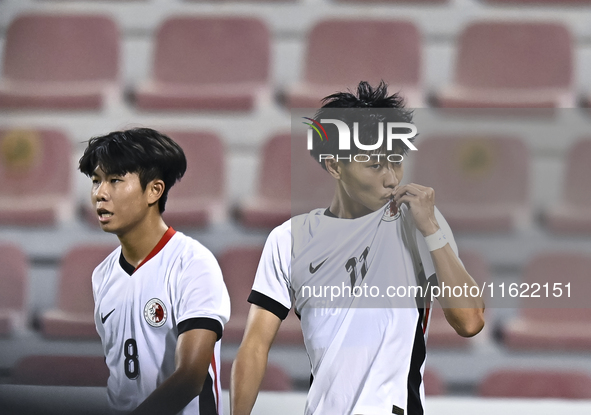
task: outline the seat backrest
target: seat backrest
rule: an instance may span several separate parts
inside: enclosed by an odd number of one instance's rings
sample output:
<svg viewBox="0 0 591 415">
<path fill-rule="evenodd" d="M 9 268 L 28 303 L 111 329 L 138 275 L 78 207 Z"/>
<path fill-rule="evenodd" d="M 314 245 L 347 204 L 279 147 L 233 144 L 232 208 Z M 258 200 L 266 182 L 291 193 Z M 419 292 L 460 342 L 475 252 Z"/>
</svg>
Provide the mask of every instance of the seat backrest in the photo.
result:
<svg viewBox="0 0 591 415">
<path fill-rule="evenodd" d="M 291 140 L 289 134 L 280 134 L 270 138 L 263 145 L 259 171 L 257 191 L 260 196 L 278 200 L 290 200 L 291 194 Z"/>
<path fill-rule="evenodd" d="M 589 207 L 591 203 L 591 163 L 588 162 L 591 160 L 591 138 L 587 138 L 576 143 L 571 147 L 565 161 L 566 173 L 563 182 L 564 195 L 562 195 L 566 202 L 583 207 Z"/>
<path fill-rule="evenodd" d="M 20 248 L 15 245 L 5 243 L 1 243 L 0 248 L 0 310 L 23 310 L 25 301 L 25 295 L 27 283 L 27 260 L 25 254 Z"/>
<path fill-rule="evenodd" d="M 478 388 L 479 396 L 491 397 L 549 398 L 584 399 L 591 399 L 591 377 L 585 373 L 573 371 L 566 371 L 515 369 L 501 369 L 487 375 Z"/>
<path fill-rule="evenodd" d="M 480 135 L 476 134 L 472 136 L 432 136 L 423 138 L 417 145 L 418 150 L 415 155 L 412 179 L 415 183 L 434 188 L 436 192 L 436 201 L 441 202 L 466 203 L 523 203 L 527 201 L 529 160 L 527 148 L 521 140 L 512 137 Z"/>
<path fill-rule="evenodd" d="M 89 386 L 106 387 L 109 375 L 109 371 L 103 356 L 61 356 L 36 355 L 32 356 L 27 356 L 19 360 L 13 369 L 12 384 L 33 385 L 72 386 Z"/>
<path fill-rule="evenodd" d="M 106 16 L 91 14 L 24 14 L 13 20 L 7 30 L 4 55 L 4 77 L 11 80 L 30 81 L 57 81 L 62 82 L 104 80 L 115 81 L 118 75 L 119 57 L 119 31 L 114 21 Z"/>
<path fill-rule="evenodd" d="M 250 307 L 250 303 L 246 302 L 251 291 L 259 261 L 262 253 L 262 247 L 243 246 L 245 247 L 234 247 L 226 249 L 219 258 L 219 262 L 223 277 L 227 287 L 231 301 L 233 313 L 236 315 L 247 315 Z"/>
<path fill-rule="evenodd" d="M 527 295 L 535 294 L 541 297 L 521 297 L 521 314 L 533 320 L 552 322 L 581 322 L 588 323 L 591 319 L 591 310 L 588 306 L 588 294 L 591 290 L 591 257 L 585 254 L 570 252 L 542 252 L 530 258 L 526 264 L 522 281 L 531 287 L 535 284 L 539 284 L 539 289 L 534 293 L 538 286 L 528 290 Z M 570 297 L 565 285 L 570 283 Z"/>
<path fill-rule="evenodd" d="M 310 83 L 326 85 L 341 85 L 345 87 L 354 87 L 362 80 L 375 84 L 382 79 L 392 85 L 415 85 L 419 82 L 421 61 L 421 38 L 418 30 L 413 23 L 408 21 L 357 19 L 332 19 L 322 21 L 313 28 L 308 39 L 304 79 Z"/>
<path fill-rule="evenodd" d="M 267 82 L 270 58 L 270 37 L 268 29 L 261 20 L 247 17 L 170 17 L 160 27 L 157 34 L 153 77 L 158 81 L 185 84 L 221 84 L 243 82 Z"/>
<path fill-rule="evenodd" d="M 93 313 L 94 307 L 94 302 L 92 292 L 92 274 L 95 268 L 114 250 L 114 246 L 98 245 L 85 245 L 75 247 L 66 253 L 62 260 L 60 274 L 58 308 L 63 311 L 77 313 Z"/>
<path fill-rule="evenodd" d="M 459 49 L 455 75 L 457 84 L 468 87 L 511 88 L 569 87 L 572 81 L 573 67 L 573 44 L 569 31 L 564 25 L 557 23 L 533 22 L 477 22 L 469 25 L 461 34 L 458 45 Z"/>
<path fill-rule="evenodd" d="M 224 195 L 225 166 L 224 147 L 222 142 L 216 134 L 208 132 L 171 131 L 166 133 L 181 146 L 187 159 L 187 170 L 181 181 L 175 184 L 170 190 L 169 197 L 173 200 L 185 197 L 220 197 Z"/>
<path fill-rule="evenodd" d="M 20 196 L 41 195 L 61 196 L 65 197 L 69 194 L 71 186 L 71 143 L 63 132 L 55 130 L 14 130 L 0 129 L 0 196 Z"/>
</svg>

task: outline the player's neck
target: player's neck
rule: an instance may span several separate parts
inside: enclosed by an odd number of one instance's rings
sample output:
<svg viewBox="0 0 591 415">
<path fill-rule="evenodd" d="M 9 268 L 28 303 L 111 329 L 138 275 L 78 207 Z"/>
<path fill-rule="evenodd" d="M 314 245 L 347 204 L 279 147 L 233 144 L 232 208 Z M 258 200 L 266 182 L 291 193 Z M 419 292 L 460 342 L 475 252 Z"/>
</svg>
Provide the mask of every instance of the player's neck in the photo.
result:
<svg viewBox="0 0 591 415">
<path fill-rule="evenodd" d="M 329 209 L 329 211 L 339 218 L 348 219 L 355 219 L 366 215 L 373 212 L 365 206 L 351 199 L 345 190 L 338 183 Z"/>
<path fill-rule="evenodd" d="M 155 215 L 149 215 L 140 223 L 132 229 L 125 233 L 118 236 L 122 249 L 122 253 L 127 262 L 136 267 L 144 260 L 160 240 L 168 229 L 160 214 Z"/>
</svg>

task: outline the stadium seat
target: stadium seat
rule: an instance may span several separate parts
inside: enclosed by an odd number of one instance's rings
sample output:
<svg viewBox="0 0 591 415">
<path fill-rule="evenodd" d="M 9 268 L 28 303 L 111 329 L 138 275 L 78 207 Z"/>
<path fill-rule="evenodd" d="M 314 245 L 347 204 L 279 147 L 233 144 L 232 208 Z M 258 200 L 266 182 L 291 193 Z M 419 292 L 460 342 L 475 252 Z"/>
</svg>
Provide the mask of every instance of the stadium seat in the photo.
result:
<svg viewBox="0 0 591 415">
<path fill-rule="evenodd" d="M 425 395 L 431 396 L 444 395 L 446 391 L 445 385 L 440 376 L 433 370 L 426 368 L 424 372 L 423 379 L 424 387 L 425 391 Z"/>
<path fill-rule="evenodd" d="M 119 90 L 117 86 L 119 66 L 119 34 L 117 26 L 109 17 L 100 15 L 68 14 L 34 14 L 21 15 L 12 21 L 6 33 L 3 64 L 3 76 L 0 82 L 0 109 L 48 109 L 93 110 L 99 109 L 103 106 L 108 95 L 117 94 Z"/>
<path fill-rule="evenodd" d="M 59 219 L 66 219 L 72 212 L 73 204 L 71 188 L 71 146 L 69 140 L 60 130 L 25 130 L 0 128 L 0 224 L 21 226 L 52 225 Z"/>
<path fill-rule="evenodd" d="M 587 399 L 591 399 L 591 377 L 587 374 L 582 372 L 562 370 L 516 369 L 501 369 L 488 374 L 478 387 L 478 395 L 485 397 L 534 398 Z"/>
<path fill-rule="evenodd" d="M 528 185 L 529 155 L 525 144 L 517 138 L 479 134 L 469 135 L 464 134 L 460 136 L 447 135 L 423 137 L 417 144 L 418 151 L 411 156 L 415 158 L 413 168 L 412 181 L 436 189 L 435 202 L 454 232 L 497 232 L 510 231 L 527 223 L 529 219 Z"/>
<path fill-rule="evenodd" d="M 76 338 L 98 340 L 94 319 L 94 304 L 92 292 L 92 275 L 94 268 L 98 265 L 113 251 L 114 247 L 102 245 L 86 245 L 76 247 L 67 252 L 62 261 L 59 275 L 58 300 L 56 308 L 45 312 L 41 318 L 41 328 L 43 335 L 49 338 Z"/>
<path fill-rule="evenodd" d="M 292 381 L 288 373 L 279 365 L 269 362 L 262 382 L 260 388 L 261 391 L 289 391 L 293 390 L 293 386 Z M 220 373 L 222 389 L 225 390 L 229 390 L 231 375 L 232 361 L 222 361 L 221 366 Z"/>
<path fill-rule="evenodd" d="M 12 370 L 11 383 L 25 385 L 62 386 L 85 386 L 106 387 L 109 375 L 109 371 L 103 356 L 67 356 L 36 355 L 24 357 L 20 359 Z"/>
<path fill-rule="evenodd" d="M 549 211 L 546 216 L 546 225 L 552 231 L 558 233 L 583 233 L 587 234 L 591 233 L 591 167 L 589 163 L 591 155 L 591 137 L 578 142 L 571 147 L 565 160 L 565 164 L 566 174 L 561 186 L 562 194 L 559 199 L 560 203 Z"/>
<path fill-rule="evenodd" d="M 138 87 L 136 93 L 136 103 L 141 110 L 233 110 L 240 111 L 251 110 L 269 96 L 268 82 L 270 55 L 270 33 L 261 20 L 248 17 L 173 17 L 166 20 L 157 31 L 152 79 Z"/>
<path fill-rule="evenodd" d="M 429 350 L 433 348 L 468 348 L 472 339 L 462 337 L 452 328 L 445 318 L 443 311 L 437 300 L 431 311 L 431 319 L 428 334 L 427 346 Z M 461 250 L 459 255 L 466 269 L 480 287 L 485 283 L 492 281 L 488 266 L 484 258 L 477 251 L 467 251 Z M 485 292 L 484 298 L 487 299 L 487 293 Z"/>
<path fill-rule="evenodd" d="M 219 262 L 230 297 L 232 308 L 232 314 L 231 318 L 224 328 L 223 338 L 225 342 L 240 343 L 242 339 L 250 306 L 247 300 L 250 294 L 263 247 L 233 247 L 225 250 L 219 257 Z M 299 321 L 292 311 L 282 323 L 275 340 L 275 344 L 282 344 L 303 345 L 303 338 Z"/>
<path fill-rule="evenodd" d="M 420 83 L 421 63 L 421 36 L 415 25 L 409 21 L 353 19 L 332 19 L 322 21 L 315 26 L 310 33 L 307 42 L 307 49 L 301 82 L 288 89 L 286 93 L 286 105 L 290 108 L 318 108 L 321 104 L 320 99 L 338 91 L 343 91 L 348 88 L 354 91 L 360 81 L 367 81 L 374 85 L 383 80 L 389 84 L 391 92 L 400 90 L 407 101 L 407 107 L 423 107 L 423 100 Z"/>
<path fill-rule="evenodd" d="M 6 243 L 1 243 L 0 249 L 0 336 L 10 336 L 17 328 L 23 328 L 25 324 L 25 296 L 27 284 L 27 275 L 28 269 L 26 256 L 20 248 L 14 245 Z"/>
<path fill-rule="evenodd" d="M 453 108 L 552 108 L 575 107 L 576 101 L 572 86 L 573 78 L 573 42 L 567 27 L 559 23 L 531 22 L 497 22 L 490 21 L 471 23 L 461 34 L 458 44 L 458 56 L 456 63 L 454 83 L 440 91 L 435 98 L 439 106 Z"/>
<path fill-rule="evenodd" d="M 334 191 L 334 182 L 331 176 L 321 168 L 319 164 L 312 158 L 304 145 L 292 145 L 291 135 L 287 133 L 274 135 L 264 146 L 259 171 L 257 189 L 255 196 L 245 201 L 239 209 L 240 220 L 245 226 L 254 227 L 271 228 L 279 225 L 294 215 L 308 212 L 315 208 L 329 207 Z"/>
<path fill-rule="evenodd" d="M 174 227 L 189 226 L 203 226 L 213 222 L 218 222 L 225 219 L 227 209 L 224 195 L 225 171 L 225 162 L 224 145 L 218 136 L 214 133 L 181 131 L 166 131 L 167 135 L 174 139 L 182 148 L 186 156 L 188 165 L 187 170 L 180 182 L 175 184 L 170 191 L 165 211 L 163 216 L 167 224 Z"/>
<path fill-rule="evenodd" d="M 539 298 L 520 298 L 521 301 L 517 316 L 502 325 L 502 336 L 504 344 L 510 348 L 534 350 L 573 350 L 588 351 L 591 347 L 591 310 L 588 306 L 588 298 L 591 291 L 591 256 L 576 253 L 544 252 L 533 257 L 527 263 L 522 281 L 530 286 L 535 283 L 540 283 Z M 561 284 L 562 297 L 554 297 L 554 284 Z M 564 284 L 571 283 L 570 297 L 567 297 L 567 291 Z M 548 283 L 548 297 L 544 287 Z"/>
<path fill-rule="evenodd" d="M 574 5 L 586 3 L 591 3 L 591 0 L 485 0 L 489 3 L 515 4 L 518 5 L 526 4 L 537 5 L 548 5 L 561 6 Z"/>
</svg>

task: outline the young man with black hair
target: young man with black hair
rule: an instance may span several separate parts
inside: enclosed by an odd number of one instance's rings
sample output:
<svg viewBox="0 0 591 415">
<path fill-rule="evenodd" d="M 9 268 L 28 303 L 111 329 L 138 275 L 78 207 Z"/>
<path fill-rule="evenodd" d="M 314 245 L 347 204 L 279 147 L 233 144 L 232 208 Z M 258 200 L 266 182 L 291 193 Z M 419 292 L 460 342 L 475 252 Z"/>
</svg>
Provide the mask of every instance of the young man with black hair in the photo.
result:
<svg viewBox="0 0 591 415">
<path fill-rule="evenodd" d="M 167 226 L 162 218 L 169 189 L 185 174 L 187 163 L 182 149 L 170 138 L 152 129 L 139 128 L 92 138 L 79 162 L 79 170 L 92 179 L 91 200 L 102 230 L 117 235 L 121 245 L 96 268 L 92 277 L 96 327 L 101 339 L 110 376 L 108 382 L 108 401 L 115 414 L 193 414 L 208 415 L 221 414 L 219 370 L 220 337 L 230 314 L 229 297 L 217 262 L 209 250 L 198 242 Z"/>
<path fill-rule="evenodd" d="M 417 184 L 401 184 L 403 173 L 402 157 L 406 150 L 401 142 L 388 150 L 387 143 L 372 150 L 340 149 L 338 140 L 329 131 L 327 140 L 316 139 L 311 153 L 318 162 L 320 154 L 333 156 L 322 158 L 323 167 L 336 181 L 335 193 L 329 208 L 317 209 L 307 214 L 297 216 L 274 229 L 266 242 L 249 299 L 252 303 L 243 340 L 232 369 L 231 406 L 233 415 L 251 414 L 266 367 L 269 350 L 282 321 L 292 306 L 300 317 L 306 347 L 312 366 L 312 382 L 306 404 L 305 415 L 360 415 L 393 414 L 420 415 L 424 413 L 424 391 L 422 380 L 425 360 L 430 300 L 427 288 L 444 284 L 449 287 L 472 287 L 476 284 L 459 261 L 452 233 L 440 212 L 435 208 L 433 189 Z M 381 83 L 376 89 L 361 81 L 356 93 L 338 93 L 324 98 L 325 105 L 316 113 L 315 121 L 336 119 L 339 111 L 344 110 L 341 120 L 353 131 L 353 123 L 358 122 L 359 142 L 367 148 L 379 142 L 376 126 L 387 121 L 409 123 L 413 113 L 404 109 L 402 99 L 396 94 L 388 96 L 386 84 Z M 480 298 L 444 298 L 440 300 L 448 321 L 461 336 L 474 336 L 482 329 L 484 305 Z M 422 296 L 391 300 L 384 295 L 389 286 L 426 288 Z M 319 302 L 317 296 L 316 288 L 324 288 L 325 298 Z M 378 287 L 383 295 L 367 295 L 367 290 Z M 336 286 L 342 295 L 333 301 L 332 295 Z"/>
</svg>

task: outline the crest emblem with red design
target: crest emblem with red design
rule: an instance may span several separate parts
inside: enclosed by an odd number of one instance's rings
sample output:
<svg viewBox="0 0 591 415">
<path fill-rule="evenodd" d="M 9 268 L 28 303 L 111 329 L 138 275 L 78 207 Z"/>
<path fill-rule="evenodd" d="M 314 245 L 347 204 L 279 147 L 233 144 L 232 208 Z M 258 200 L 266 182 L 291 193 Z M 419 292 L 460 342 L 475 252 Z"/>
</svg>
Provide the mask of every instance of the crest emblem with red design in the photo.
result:
<svg viewBox="0 0 591 415">
<path fill-rule="evenodd" d="M 144 316 L 147 322 L 153 327 L 160 327 L 166 322 L 167 314 L 166 308 L 163 302 L 157 298 L 153 298 L 147 302 L 144 308 Z"/>
<path fill-rule="evenodd" d="M 399 209 L 394 200 L 391 200 L 390 202 L 385 209 L 382 219 L 382 220 L 387 221 L 393 221 L 397 219 L 400 215 Z"/>
</svg>

